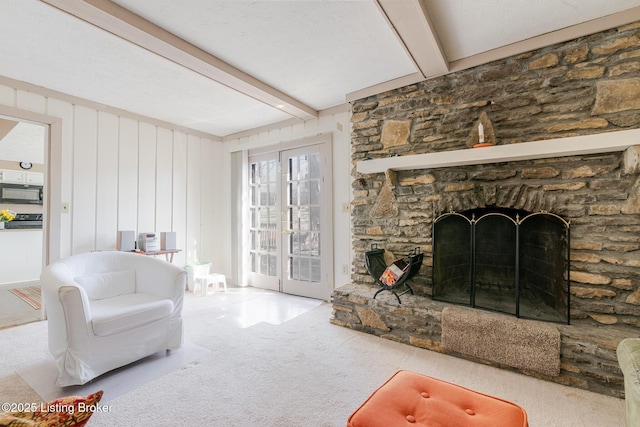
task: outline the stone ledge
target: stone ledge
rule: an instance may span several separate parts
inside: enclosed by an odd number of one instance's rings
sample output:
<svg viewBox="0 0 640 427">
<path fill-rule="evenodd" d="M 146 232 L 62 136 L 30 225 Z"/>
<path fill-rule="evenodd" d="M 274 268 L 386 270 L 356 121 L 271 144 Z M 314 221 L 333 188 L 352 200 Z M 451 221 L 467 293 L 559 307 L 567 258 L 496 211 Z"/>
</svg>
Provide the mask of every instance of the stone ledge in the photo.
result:
<svg viewBox="0 0 640 427">
<path fill-rule="evenodd" d="M 436 301 L 430 298 L 406 294 L 401 297 L 403 304 L 398 304 L 394 296 L 387 292 L 382 292 L 374 301 L 373 296 L 378 287 L 356 284 L 349 284 L 334 290 L 332 297 L 333 312 L 331 323 L 406 344 L 518 372 L 538 378 L 619 398 L 624 398 L 624 386 L 623 377 L 617 362 L 616 347 L 623 338 L 638 335 L 637 329 L 628 327 L 608 326 L 597 325 L 587 320 L 575 320 L 572 325 L 549 324 L 560 331 L 560 374 L 554 376 L 502 364 L 498 362 L 456 352 L 443 346 L 442 339 L 442 312 L 447 307 L 459 307 Z M 487 311 L 477 310 L 483 313 Z"/>
</svg>

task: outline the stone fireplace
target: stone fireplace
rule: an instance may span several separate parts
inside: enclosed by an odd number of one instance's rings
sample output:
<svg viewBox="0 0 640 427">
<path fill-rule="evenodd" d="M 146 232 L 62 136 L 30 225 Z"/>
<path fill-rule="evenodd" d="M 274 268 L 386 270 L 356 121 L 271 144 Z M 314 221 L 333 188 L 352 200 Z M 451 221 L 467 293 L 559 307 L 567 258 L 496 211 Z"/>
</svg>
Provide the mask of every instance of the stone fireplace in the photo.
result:
<svg viewBox="0 0 640 427">
<path fill-rule="evenodd" d="M 354 101 L 352 105 L 352 158 L 353 168 L 352 241 L 353 258 L 352 283 L 333 291 L 333 323 L 408 344 L 514 370 L 559 383 L 619 397 L 623 396 L 623 382 L 614 351 L 620 339 L 640 334 L 640 135 L 640 50 L 637 46 L 640 22 Z M 530 294 L 540 280 L 551 282 L 551 289 L 535 289 L 536 305 L 539 299 L 562 319 L 532 320 L 536 315 L 514 317 L 517 308 L 473 307 L 472 289 L 460 291 L 456 301 L 439 301 L 441 281 L 470 282 L 470 254 L 437 246 L 438 224 L 452 212 L 467 217 L 458 227 L 466 234 L 469 213 L 476 209 L 476 219 L 491 211 L 521 218 L 531 214 L 550 213 L 570 224 L 570 237 L 559 230 L 548 230 L 539 237 L 526 237 L 528 230 L 505 229 L 503 238 L 510 242 L 516 232 L 528 243 L 520 252 L 536 255 L 529 259 L 512 253 L 499 255 L 509 261 L 499 266 L 485 266 L 475 274 L 483 279 L 487 270 L 494 275 L 474 293 L 495 289 L 516 293 L 514 274 Z M 371 298 L 377 289 L 365 268 L 364 254 L 374 243 L 387 250 L 390 260 L 417 247 L 425 254 L 421 271 L 410 281 L 416 295 L 403 295 L 401 305 L 391 296 Z M 553 354 L 553 361 L 544 361 L 533 345 L 513 349 L 519 357 L 504 359 L 506 344 L 546 336 L 542 343 L 554 342 L 545 352 Z M 500 324 L 491 339 L 472 351 L 463 332 L 478 325 L 486 332 Z M 480 116 L 496 147 L 471 148 L 477 141 L 477 129 Z M 495 226 L 492 216 L 479 221 L 477 233 L 491 236 Z M 560 240 L 556 254 L 534 248 L 544 239 Z M 440 273 L 440 258 L 456 254 L 457 266 Z M 597 149 L 561 152 L 565 145 L 589 147 L 594 137 L 601 138 Z M 494 252 L 496 244 L 484 240 L 478 244 Z M 546 143 L 543 150 L 530 154 L 537 141 Z M 547 268 L 548 256 L 562 261 Z M 451 273 L 462 265 L 467 268 L 457 277 Z M 567 304 L 557 302 L 565 293 Z M 486 153 L 498 153 L 488 161 Z"/>
<path fill-rule="evenodd" d="M 482 208 L 458 213 L 453 212 L 444 214 L 435 219 L 433 225 L 433 299 L 510 314 L 517 317 L 554 322 L 569 323 L 569 240 L 569 224 L 558 216 L 547 212 L 532 213 L 515 209 Z"/>
</svg>

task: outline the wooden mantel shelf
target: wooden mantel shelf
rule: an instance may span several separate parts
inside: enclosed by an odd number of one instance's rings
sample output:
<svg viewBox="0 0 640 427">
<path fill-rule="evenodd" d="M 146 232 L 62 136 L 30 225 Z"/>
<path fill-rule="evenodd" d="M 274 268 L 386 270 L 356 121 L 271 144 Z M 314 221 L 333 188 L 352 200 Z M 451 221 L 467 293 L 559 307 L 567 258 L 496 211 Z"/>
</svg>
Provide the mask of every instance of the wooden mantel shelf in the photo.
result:
<svg viewBox="0 0 640 427">
<path fill-rule="evenodd" d="M 391 157 L 360 161 L 357 165 L 357 172 L 365 174 L 385 172 L 387 170 L 404 170 L 429 169 L 467 165 L 495 163 L 569 156 L 624 151 L 629 147 L 640 144 L 640 129 L 621 131 L 521 143 L 480 148 L 472 148 L 452 151 Z"/>
</svg>

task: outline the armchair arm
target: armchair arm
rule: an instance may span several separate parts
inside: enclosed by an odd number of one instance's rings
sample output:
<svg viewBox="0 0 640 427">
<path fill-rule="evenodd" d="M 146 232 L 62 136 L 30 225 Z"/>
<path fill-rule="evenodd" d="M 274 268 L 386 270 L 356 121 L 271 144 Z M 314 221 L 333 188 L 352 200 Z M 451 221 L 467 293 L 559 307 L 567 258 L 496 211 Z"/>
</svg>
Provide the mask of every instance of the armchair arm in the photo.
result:
<svg viewBox="0 0 640 427">
<path fill-rule="evenodd" d="M 44 269 L 41 275 L 41 285 L 43 293 L 44 303 L 46 308 L 49 328 L 49 347 L 54 357 L 56 357 L 64 352 L 66 348 L 73 348 L 77 343 L 71 341 L 86 340 L 91 336 L 91 314 L 88 297 L 84 289 L 74 281 L 72 274 L 67 266 L 59 262 L 55 262 Z"/>
<path fill-rule="evenodd" d="M 620 367 L 624 376 L 626 411 L 626 426 L 636 426 L 640 421 L 640 338 L 626 338 L 620 342 L 617 348 L 617 355 Z"/>
<path fill-rule="evenodd" d="M 44 302 L 46 306 L 49 318 L 60 310 L 78 310 L 78 314 L 73 316 L 78 320 L 82 319 L 84 323 L 89 323 L 91 318 L 89 300 L 85 290 L 74 279 L 72 274 L 64 264 L 60 263 L 53 263 L 46 268 L 42 273 L 40 278 Z M 78 292 L 78 303 L 71 308 L 61 300 L 61 293 Z M 82 316 L 78 317 L 81 312 Z"/>
<path fill-rule="evenodd" d="M 146 257 L 135 264 L 136 276 L 136 292 L 140 292 L 147 293 L 175 300 L 183 296 L 186 285 L 187 276 L 185 270 L 177 266 L 162 260 L 149 257 Z M 142 258 L 142 255 L 137 255 Z"/>
</svg>

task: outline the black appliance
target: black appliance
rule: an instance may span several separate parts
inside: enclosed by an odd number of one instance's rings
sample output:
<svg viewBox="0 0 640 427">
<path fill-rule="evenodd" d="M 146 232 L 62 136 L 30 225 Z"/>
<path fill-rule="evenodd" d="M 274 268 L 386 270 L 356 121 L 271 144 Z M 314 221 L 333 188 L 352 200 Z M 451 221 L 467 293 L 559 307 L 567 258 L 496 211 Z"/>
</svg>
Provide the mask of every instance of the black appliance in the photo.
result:
<svg viewBox="0 0 640 427">
<path fill-rule="evenodd" d="M 0 203 L 13 204 L 36 204 L 43 205 L 43 186 L 37 185 L 31 185 L 7 183 L 0 183 Z"/>
<path fill-rule="evenodd" d="M 15 218 L 11 221 L 5 223 L 5 229 L 41 229 L 43 224 L 43 214 L 37 213 L 17 213 Z"/>
</svg>

